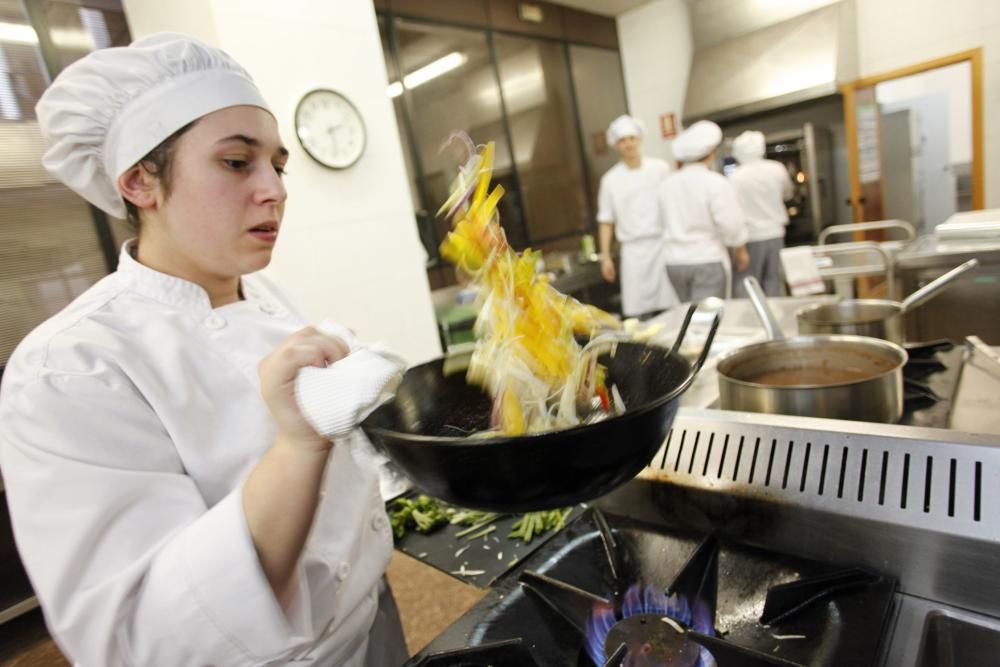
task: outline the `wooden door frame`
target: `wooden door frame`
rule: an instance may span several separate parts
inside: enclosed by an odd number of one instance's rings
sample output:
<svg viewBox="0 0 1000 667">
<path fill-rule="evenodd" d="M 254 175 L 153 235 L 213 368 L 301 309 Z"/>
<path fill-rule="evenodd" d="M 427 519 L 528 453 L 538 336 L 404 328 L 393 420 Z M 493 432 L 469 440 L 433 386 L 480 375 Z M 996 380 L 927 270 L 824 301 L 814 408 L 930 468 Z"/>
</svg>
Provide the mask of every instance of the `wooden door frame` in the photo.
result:
<svg viewBox="0 0 1000 667">
<path fill-rule="evenodd" d="M 983 128 L 982 47 L 977 48 L 859 79 L 840 85 L 843 98 L 846 136 L 849 160 L 849 169 L 852 211 L 855 222 L 861 222 L 859 158 L 857 140 L 857 121 L 855 109 L 855 93 L 857 89 L 872 86 L 878 83 L 911 75 L 945 66 L 968 61 L 971 65 L 972 143 L 972 209 L 983 209 L 985 198 Z"/>
</svg>

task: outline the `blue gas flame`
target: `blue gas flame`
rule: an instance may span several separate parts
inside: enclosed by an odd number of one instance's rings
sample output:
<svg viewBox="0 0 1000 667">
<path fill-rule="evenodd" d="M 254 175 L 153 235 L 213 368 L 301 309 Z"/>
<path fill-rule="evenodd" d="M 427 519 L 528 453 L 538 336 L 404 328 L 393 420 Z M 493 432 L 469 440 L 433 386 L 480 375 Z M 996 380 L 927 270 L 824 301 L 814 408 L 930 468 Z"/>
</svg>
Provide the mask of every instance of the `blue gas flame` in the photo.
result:
<svg viewBox="0 0 1000 667">
<path fill-rule="evenodd" d="M 707 605 L 697 599 L 692 606 L 685 596 L 676 594 L 667 596 L 664 590 L 654 587 L 635 584 L 627 590 L 623 599 L 620 619 L 615 613 L 614 606 L 606 603 L 595 604 L 586 627 L 586 650 L 594 665 L 603 666 L 606 660 L 605 651 L 605 641 L 610 630 L 619 621 L 637 614 L 655 614 L 668 617 L 685 627 L 707 635 L 714 635 L 713 619 Z M 716 662 L 712 655 L 703 647 L 699 647 L 701 653 L 696 667 L 716 667 Z"/>
</svg>

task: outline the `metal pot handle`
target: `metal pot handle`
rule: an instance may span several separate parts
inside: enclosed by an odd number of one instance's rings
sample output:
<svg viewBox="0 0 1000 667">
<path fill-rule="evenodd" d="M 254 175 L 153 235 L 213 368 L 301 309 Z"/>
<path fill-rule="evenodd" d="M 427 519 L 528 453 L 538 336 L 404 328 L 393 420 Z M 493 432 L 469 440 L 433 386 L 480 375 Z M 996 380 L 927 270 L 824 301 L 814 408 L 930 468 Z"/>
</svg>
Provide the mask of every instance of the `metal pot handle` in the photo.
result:
<svg viewBox="0 0 1000 667">
<path fill-rule="evenodd" d="M 768 339 L 774 341 L 784 340 L 785 337 L 776 318 L 767 303 L 766 297 L 759 283 L 755 277 L 749 276 L 744 279 L 744 286 L 749 296 L 751 302 L 767 334 Z"/>
<path fill-rule="evenodd" d="M 903 300 L 901 306 L 904 314 L 938 295 L 944 288 L 949 286 L 961 275 L 979 266 L 979 259 L 973 258 L 932 281 Z"/>
</svg>

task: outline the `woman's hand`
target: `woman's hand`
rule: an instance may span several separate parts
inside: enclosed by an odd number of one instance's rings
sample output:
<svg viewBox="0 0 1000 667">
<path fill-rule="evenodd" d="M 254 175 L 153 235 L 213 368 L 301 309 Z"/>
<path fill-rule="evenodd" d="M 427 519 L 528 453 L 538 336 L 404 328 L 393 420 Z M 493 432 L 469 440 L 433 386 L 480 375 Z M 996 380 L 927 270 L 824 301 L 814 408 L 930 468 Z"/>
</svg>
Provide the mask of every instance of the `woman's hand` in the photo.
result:
<svg viewBox="0 0 1000 667">
<path fill-rule="evenodd" d="M 261 393 L 276 423 L 279 439 L 305 448 L 324 450 L 329 448 L 331 443 L 314 429 L 303 416 L 295 397 L 295 379 L 300 369 L 310 366 L 323 368 L 345 357 L 349 352 L 349 346 L 339 338 L 323 334 L 313 327 L 306 327 L 288 337 L 270 354 L 258 364 L 258 373 L 261 383 Z"/>
</svg>

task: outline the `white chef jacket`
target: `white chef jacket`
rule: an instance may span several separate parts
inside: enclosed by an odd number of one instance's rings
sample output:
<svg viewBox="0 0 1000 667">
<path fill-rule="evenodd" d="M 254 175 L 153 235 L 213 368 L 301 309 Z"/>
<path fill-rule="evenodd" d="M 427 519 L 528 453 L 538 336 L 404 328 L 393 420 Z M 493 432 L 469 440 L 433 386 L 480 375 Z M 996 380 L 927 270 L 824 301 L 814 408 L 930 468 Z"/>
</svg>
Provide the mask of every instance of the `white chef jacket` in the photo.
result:
<svg viewBox="0 0 1000 667">
<path fill-rule="evenodd" d="M 602 176 L 599 190 L 597 219 L 599 223 L 614 224 L 615 233 L 620 245 L 620 262 L 619 273 L 622 296 L 622 311 L 627 316 L 638 315 L 668 308 L 679 301 L 666 275 L 662 257 L 663 222 L 657 201 L 657 191 L 670 172 L 668 164 L 661 159 L 644 157 L 637 169 L 631 169 L 621 160 Z"/>
<path fill-rule="evenodd" d="M 789 220 L 784 202 L 791 198 L 794 193 L 794 186 L 786 167 L 778 161 L 762 159 L 752 159 L 738 166 L 729 176 L 731 182 L 737 193 L 740 205 L 746 218 L 750 241 L 764 241 L 783 237 Z"/>
<path fill-rule="evenodd" d="M 27 336 L 10 359 L 0 392 L 0 458 L 17 545 L 56 642 L 80 666 L 232 666 L 294 664 L 361 666 L 377 606 L 378 584 L 392 553 L 391 537 L 375 471 L 347 440 L 335 444 L 326 472 L 323 495 L 299 567 L 299 591 L 287 614 L 278 605 L 259 565 L 240 499 L 245 478 L 275 439 L 275 426 L 259 392 L 257 362 L 306 322 L 270 281 L 257 274 L 242 278 L 245 300 L 213 309 L 202 287 L 142 266 L 124 249 L 117 269 Z"/>
<path fill-rule="evenodd" d="M 670 173 L 669 165 L 662 159 L 643 157 L 638 169 L 631 169 L 621 160 L 602 176 L 599 188 L 597 222 L 607 224 L 615 224 L 615 237 L 621 243 L 642 239 L 662 237 L 663 225 L 655 196 L 659 187 Z"/>
<path fill-rule="evenodd" d="M 684 164 L 682 169 L 670 175 L 659 189 L 659 199 L 665 222 L 665 244 L 664 259 L 668 265 L 691 265 L 721 262 L 728 267 L 728 248 L 740 247 L 747 242 L 748 234 L 744 218 L 734 189 L 725 177 L 711 170 L 702 162 Z"/>
</svg>

